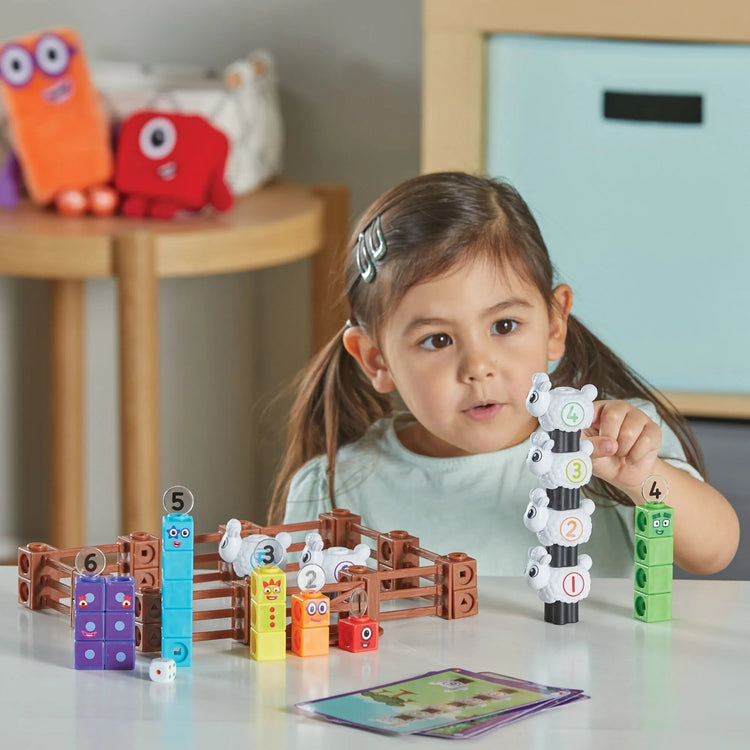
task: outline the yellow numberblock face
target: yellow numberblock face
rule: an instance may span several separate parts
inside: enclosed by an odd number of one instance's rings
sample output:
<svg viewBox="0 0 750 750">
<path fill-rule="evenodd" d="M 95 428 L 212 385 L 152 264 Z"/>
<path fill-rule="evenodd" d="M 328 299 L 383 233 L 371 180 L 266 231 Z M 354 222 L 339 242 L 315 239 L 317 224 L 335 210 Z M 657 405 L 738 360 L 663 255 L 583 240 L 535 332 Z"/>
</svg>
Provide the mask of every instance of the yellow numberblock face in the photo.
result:
<svg viewBox="0 0 750 750">
<path fill-rule="evenodd" d="M 275 566 L 268 566 L 255 569 L 251 573 L 251 599 L 258 604 L 265 603 L 274 604 L 285 603 L 286 599 L 286 577 L 284 572 L 279 568 Z"/>
</svg>

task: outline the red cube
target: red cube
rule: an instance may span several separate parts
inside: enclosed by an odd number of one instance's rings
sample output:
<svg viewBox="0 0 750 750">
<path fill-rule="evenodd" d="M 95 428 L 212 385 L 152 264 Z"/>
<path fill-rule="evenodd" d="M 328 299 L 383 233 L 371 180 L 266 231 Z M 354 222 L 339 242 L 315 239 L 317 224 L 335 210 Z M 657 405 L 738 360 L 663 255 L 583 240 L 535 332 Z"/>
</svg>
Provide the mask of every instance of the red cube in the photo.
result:
<svg viewBox="0 0 750 750">
<path fill-rule="evenodd" d="M 377 650 L 378 646 L 378 622 L 366 616 L 359 617 L 351 616 L 338 621 L 338 647 L 354 653 Z"/>
</svg>

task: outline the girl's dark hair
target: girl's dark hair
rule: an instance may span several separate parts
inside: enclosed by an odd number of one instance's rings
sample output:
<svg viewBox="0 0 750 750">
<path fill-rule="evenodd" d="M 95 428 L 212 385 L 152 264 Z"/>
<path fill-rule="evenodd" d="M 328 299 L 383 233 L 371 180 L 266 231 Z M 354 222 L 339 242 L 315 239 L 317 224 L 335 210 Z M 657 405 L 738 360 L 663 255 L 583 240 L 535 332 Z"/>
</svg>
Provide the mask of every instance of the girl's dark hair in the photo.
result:
<svg viewBox="0 0 750 750">
<path fill-rule="evenodd" d="M 345 269 L 345 287 L 350 318 L 376 338 L 388 310 L 394 309 L 409 289 L 419 283 L 439 277 L 457 265 L 476 258 L 488 259 L 500 268 L 512 269 L 538 289 L 551 312 L 553 304 L 554 272 L 541 232 L 525 201 L 509 183 L 457 172 L 426 174 L 407 180 L 388 191 L 363 213 L 352 234 Z M 286 450 L 273 493 L 268 522 L 281 522 L 292 477 L 309 459 L 321 454 L 327 455 L 329 494 L 335 507 L 334 484 L 337 448 L 360 438 L 374 421 L 393 413 L 391 396 L 378 394 L 343 347 L 343 326 L 295 380 L 297 395 L 289 418 Z M 587 383 L 595 384 L 602 399 L 641 398 L 653 402 L 659 415 L 678 437 L 689 463 L 705 475 L 702 455 L 686 422 L 664 396 L 647 384 L 574 316 L 569 316 L 565 352 L 551 376 L 552 384 L 579 387 Z M 387 247 L 386 257 L 376 263 L 376 275 L 372 283 L 364 283 L 357 262 L 357 239 L 379 217 Z M 626 505 L 632 504 L 625 494 L 596 477 L 591 483 L 592 492 Z"/>
</svg>

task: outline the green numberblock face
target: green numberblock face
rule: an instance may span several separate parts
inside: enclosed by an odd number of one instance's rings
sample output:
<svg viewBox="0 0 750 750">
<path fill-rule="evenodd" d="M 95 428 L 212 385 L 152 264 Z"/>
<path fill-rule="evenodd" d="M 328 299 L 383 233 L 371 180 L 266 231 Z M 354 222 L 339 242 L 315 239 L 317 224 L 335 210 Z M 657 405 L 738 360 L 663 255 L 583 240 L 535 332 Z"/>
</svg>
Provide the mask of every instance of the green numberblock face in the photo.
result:
<svg viewBox="0 0 750 750">
<path fill-rule="evenodd" d="M 637 534 L 650 538 L 669 537 L 673 535 L 672 527 L 673 515 L 674 513 L 672 508 L 661 503 L 648 503 L 637 508 L 635 522 Z"/>
</svg>

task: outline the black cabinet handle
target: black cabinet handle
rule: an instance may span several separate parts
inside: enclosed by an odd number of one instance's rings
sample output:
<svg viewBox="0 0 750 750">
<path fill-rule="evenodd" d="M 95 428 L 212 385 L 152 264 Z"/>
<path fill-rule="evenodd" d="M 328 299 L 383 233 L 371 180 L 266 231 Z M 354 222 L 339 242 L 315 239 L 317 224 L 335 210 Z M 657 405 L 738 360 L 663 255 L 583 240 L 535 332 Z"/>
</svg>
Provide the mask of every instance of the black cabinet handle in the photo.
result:
<svg viewBox="0 0 750 750">
<path fill-rule="evenodd" d="M 703 120 L 703 97 L 699 95 L 682 95 L 604 91 L 604 117 L 607 119 L 687 124 L 701 124 Z"/>
</svg>

